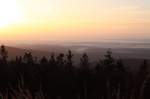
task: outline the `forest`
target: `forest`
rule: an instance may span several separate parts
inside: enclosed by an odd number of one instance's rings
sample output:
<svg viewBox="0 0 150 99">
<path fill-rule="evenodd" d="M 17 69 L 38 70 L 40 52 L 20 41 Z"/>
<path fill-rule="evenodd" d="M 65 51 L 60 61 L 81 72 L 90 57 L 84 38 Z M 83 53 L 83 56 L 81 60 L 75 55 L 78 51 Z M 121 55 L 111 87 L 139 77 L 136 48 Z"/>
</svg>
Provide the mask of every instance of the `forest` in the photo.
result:
<svg viewBox="0 0 150 99">
<path fill-rule="evenodd" d="M 115 59 L 112 54 L 111 50 L 106 51 L 104 58 L 100 58 L 94 65 L 91 63 L 87 53 L 83 53 L 83 54 L 80 58 L 80 62 L 76 63 L 73 59 L 74 55 L 70 49 L 67 53 L 61 53 L 56 56 L 54 52 L 50 56 L 50 58 L 44 57 L 40 59 L 33 57 L 31 52 L 27 52 L 22 56 L 16 56 L 16 59 L 11 59 L 13 60 L 8 59 L 9 53 L 3 44 L 0 49 L 0 99 L 150 99 L 150 90 L 149 65 L 147 60 L 143 58 L 143 62 L 140 64 L 140 67 L 137 72 L 130 71 L 129 68 L 126 67 L 121 59 Z"/>
</svg>

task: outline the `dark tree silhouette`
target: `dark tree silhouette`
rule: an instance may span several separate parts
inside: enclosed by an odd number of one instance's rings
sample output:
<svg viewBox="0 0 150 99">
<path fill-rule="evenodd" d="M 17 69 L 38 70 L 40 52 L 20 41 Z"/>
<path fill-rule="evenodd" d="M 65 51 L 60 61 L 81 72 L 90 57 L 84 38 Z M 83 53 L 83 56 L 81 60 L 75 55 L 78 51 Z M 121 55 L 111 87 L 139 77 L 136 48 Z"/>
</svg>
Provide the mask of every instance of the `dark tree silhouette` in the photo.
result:
<svg viewBox="0 0 150 99">
<path fill-rule="evenodd" d="M 32 52 L 28 52 L 27 54 L 26 52 L 23 58 L 25 63 L 32 64 L 34 62 L 33 57 L 31 53 Z"/>
<path fill-rule="evenodd" d="M 66 56 L 67 57 L 66 62 L 66 69 L 68 69 L 68 71 L 72 71 L 73 69 L 73 62 L 72 57 L 73 59 L 73 55 L 71 51 L 72 50 L 69 50 Z"/>
<path fill-rule="evenodd" d="M 88 55 L 85 53 L 84 53 L 80 60 L 81 69 L 85 70 L 85 71 L 89 70 L 89 66 L 90 66 Z"/>
<path fill-rule="evenodd" d="M 115 62 L 113 57 L 112 56 L 112 51 L 110 50 L 108 50 L 105 56 L 105 58 L 103 62 L 103 66 L 104 65 L 106 70 L 110 70 L 111 71 L 115 69 Z"/>
<path fill-rule="evenodd" d="M 4 96 L 5 94 L 8 98 L 5 99 L 150 99 L 150 88 L 149 67 L 148 60 L 144 60 L 141 65 L 138 71 L 129 71 L 125 64 L 123 59 L 116 60 L 112 55 L 111 49 L 107 51 L 106 55 L 97 62 L 91 62 L 87 54 L 85 52 L 80 59 L 80 63 L 76 63 L 76 60 L 73 59 L 73 54 L 70 49 L 67 54 L 61 53 L 56 56 L 52 53 L 50 56 L 50 59 L 44 56 L 40 59 L 35 59 L 32 54 L 33 53 L 28 52 L 23 55 L 25 56 L 18 56 L 13 60 L 9 60 L 8 53 L 4 45 L 2 45 L 0 51 L 0 95 Z"/>
<path fill-rule="evenodd" d="M 6 49 L 4 45 L 1 46 L 0 54 L 3 61 L 6 62 L 6 61 L 8 57 L 8 51 L 7 53 Z"/>
<path fill-rule="evenodd" d="M 149 68 L 147 60 L 144 60 L 142 64 L 141 65 L 136 77 L 135 83 L 135 87 L 134 92 L 135 90 L 135 99 L 142 99 L 144 91 L 145 83 L 148 79 L 149 73 Z"/>
</svg>

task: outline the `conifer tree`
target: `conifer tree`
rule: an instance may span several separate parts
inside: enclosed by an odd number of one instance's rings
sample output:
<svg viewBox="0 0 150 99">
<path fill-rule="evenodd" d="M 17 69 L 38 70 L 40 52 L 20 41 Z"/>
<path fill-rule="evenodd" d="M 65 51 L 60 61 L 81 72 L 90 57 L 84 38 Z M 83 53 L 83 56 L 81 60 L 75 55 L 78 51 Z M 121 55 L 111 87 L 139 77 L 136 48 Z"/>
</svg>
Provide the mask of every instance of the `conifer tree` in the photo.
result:
<svg viewBox="0 0 150 99">
<path fill-rule="evenodd" d="M 29 53 L 25 53 L 23 58 L 25 63 L 26 63 L 30 64 L 34 62 L 33 57 L 31 53 L 32 52 L 27 52 Z"/>
<path fill-rule="evenodd" d="M 4 62 L 7 61 L 8 55 L 8 53 L 4 45 L 2 45 L 1 48 L 0 53 L 1 57 Z"/>
<path fill-rule="evenodd" d="M 41 60 L 40 61 L 41 64 L 46 65 L 48 64 L 48 62 L 47 58 L 43 56 Z"/>
<path fill-rule="evenodd" d="M 106 54 L 104 59 L 103 64 L 106 70 L 111 71 L 113 71 L 115 68 L 115 61 L 113 57 L 112 56 L 112 51 L 110 50 L 108 50 Z"/>
<path fill-rule="evenodd" d="M 149 74 L 149 68 L 147 60 L 144 60 L 140 67 L 139 71 L 136 78 L 135 85 L 136 85 L 135 88 L 135 95 L 136 99 L 140 99 L 144 96 L 143 95 L 145 84 L 145 82 L 147 82 Z"/>
<path fill-rule="evenodd" d="M 72 50 L 69 50 L 66 56 L 67 57 L 66 62 L 66 70 L 67 68 L 70 72 L 72 70 L 73 66 L 73 62 L 72 57 L 73 59 L 73 55 L 71 51 Z"/>
<path fill-rule="evenodd" d="M 84 53 L 81 58 L 80 61 L 81 69 L 86 70 L 84 71 L 89 70 L 89 64 L 90 66 L 88 55 L 85 53 Z"/>
<path fill-rule="evenodd" d="M 57 66 L 59 69 L 63 69 L 64 67 L 65 62 L 64 58 L 64 54 L 62 53 L 61 53 L 57 56 L 56 60 Z"/>
</svg>

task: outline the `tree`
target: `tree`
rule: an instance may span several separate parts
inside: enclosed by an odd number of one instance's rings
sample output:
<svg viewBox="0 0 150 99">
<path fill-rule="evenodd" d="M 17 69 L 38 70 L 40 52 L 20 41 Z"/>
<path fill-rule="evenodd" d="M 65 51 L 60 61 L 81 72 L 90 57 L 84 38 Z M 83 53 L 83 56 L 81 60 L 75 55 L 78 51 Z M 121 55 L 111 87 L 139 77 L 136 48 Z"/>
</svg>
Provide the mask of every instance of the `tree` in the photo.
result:
<svg viewBox="0 0 150 99">
<path fill-rule="evenodd" d="M 106 80 L 107 99 L 110 99 L 112 97 L 116 97 L 116 95 L 112 93 L 116 93 L 115 92 L 118 87 L 118 85 L 116 77 L 116 66 L 114 58 L 112 56 L 112 52 L 113 51 L 109 50 L 105 53 L 107 54 L 103 56 L 105 56 L 103 61 L 101 62 L 104 68 Z"/>
<path fill-rule="evenodd" d="M 42 60 L 41 58 L 40 62 L 42 65 L 47 65 L 48 63 L 48 61 L 46 57 L 42 57 Z"/>
<path fill-rule="evenodd" d="M 105 56 L 104 60 L 102 64 L 104 65 L 105 69 L 109 71 L 113 71 L 115 68 L 115 61 L 113 57 L 112 56 L 112 51 L 110 50 L 108 50 L 106 54 L 107 55 L 103 55 Z"/>
<path fill-rule="evenodd" d="M 57 66 L 59 69 L 63 69 L 64 67 L 65 62 L 64 58 L 64 54 L 62 53 L 61 53 L 57 56 L 56 60 Z"/>
<path fill-rule="evenodd" d="M 4 62 L 7 61 L 8 56 L 8 52 L 6 50 L 5 46 L 3 45 L 2 44 L 0 52 L 1 56 L 1 57 Z"/>
<path fill-rule="evenodd" d="M 84 53 L 81 58 L 80 61 L 81 68 L 82 72 L 80 75 L 82 79 L 83 87 L 83 96 L 84 98 L 82 99 L 87 99 L 88 95 L 88 83 L 90 74 L 89 67 L 90 66 L 89 61 L 88 55 L 85 53 Z"/>
<path fill-rule="evenodd" d="M 89 64 L 90 66 L 89 61 L 89 59 L 87 54 L 85 53 L 84 53 L 81 58 L 80 61 L 81 69 L 86 70 L 84 71 L 89 70 Z"/>
<path fill-rule="evenodd" d="M 73 66 L 73 62 L 72 57 L 73 59 L 73 55 L 71 51 L 72 50 L 69 50 L 66 56 L 67 57 L 66 62 L 66 70 L 67 68 L 70 72 L 71 71 Z"/>
<path fill-rule="evenodd" d="M 149 76 L 148 78 L 149 74 L 149 68 L 147 60 L 144 60 L 140 67 L 139 71 L 136 78 L 135 85 L 135 90 L 134 88 L 135 92 L 135 95 L 136 99 L 140 99 L 144 96 L 143 95 L 145 84 L 145 82 L 148 80 Z"/>
<path fill-rule="evenodd" d="M 25 63 L 32 64 L 30 63 L 34 63 L 33 57 L 31 53 L 32 52 L 27 52 L 29 53 L 25 53 L 23 58 Z"/>
</svg>

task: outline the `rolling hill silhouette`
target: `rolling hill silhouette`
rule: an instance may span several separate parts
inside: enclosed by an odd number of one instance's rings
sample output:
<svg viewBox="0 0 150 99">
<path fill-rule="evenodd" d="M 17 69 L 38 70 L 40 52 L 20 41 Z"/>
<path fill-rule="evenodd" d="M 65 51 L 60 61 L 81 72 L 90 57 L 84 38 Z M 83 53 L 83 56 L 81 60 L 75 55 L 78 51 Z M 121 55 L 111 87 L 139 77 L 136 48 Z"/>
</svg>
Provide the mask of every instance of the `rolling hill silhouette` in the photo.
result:
<svg viewBox="0 0 150 99">
<path fill-rule="evenodd" d="M 28 49 L 17 48 L 15 47 L 6 46 L 6 48 L 8 52 L 9 58 L 12 59 L 16 57 L 17 56 L 23 56 L 25 52 L 26 53 L 27 52 L 31 52 L 33 56 L 35 56 L 41 58 L 43 56 L 49 57 L 48 56 L 52 53 L 49 52 L 36 50 Z"/>
</svg>

